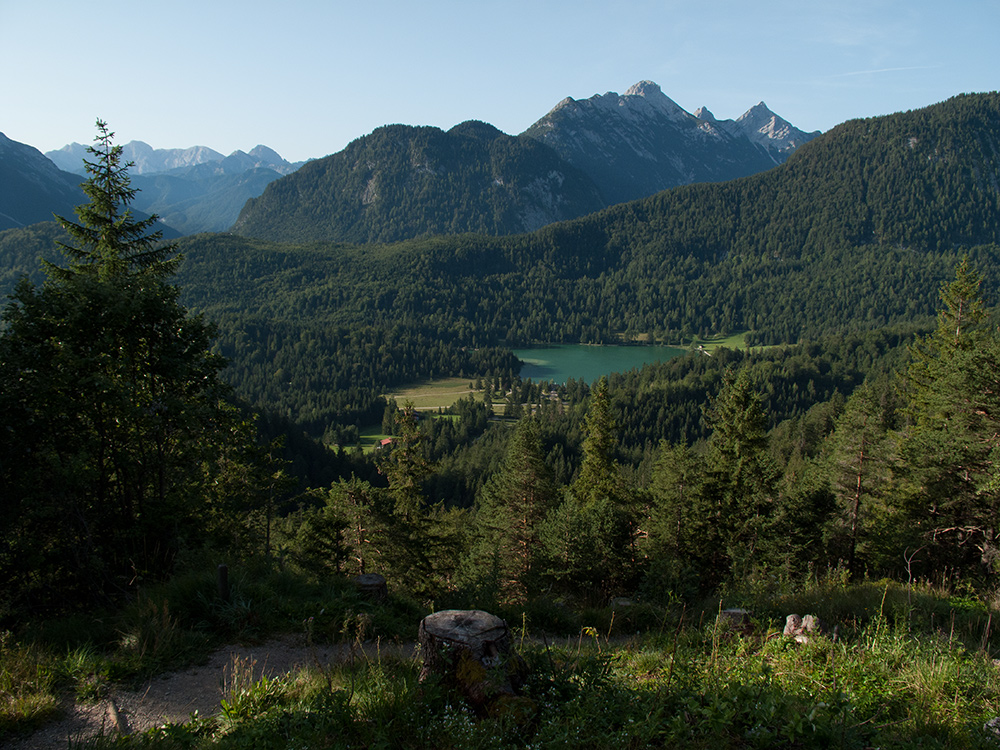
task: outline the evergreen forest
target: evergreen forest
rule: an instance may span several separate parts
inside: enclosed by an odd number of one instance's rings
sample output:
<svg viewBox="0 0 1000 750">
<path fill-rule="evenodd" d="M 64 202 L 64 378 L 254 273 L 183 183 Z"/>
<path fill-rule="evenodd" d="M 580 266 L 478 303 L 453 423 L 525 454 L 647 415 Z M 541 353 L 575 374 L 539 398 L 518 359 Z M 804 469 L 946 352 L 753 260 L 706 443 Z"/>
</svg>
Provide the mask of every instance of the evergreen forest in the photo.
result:
<svg viewBox="0 0 1000 750">
<path fill-rule="evenodd" d="M 195 235 L 165 244 L 155 220 L 134 218 L 128 168 L 103 121 L 87 162 L 87 198 L 73 219 L 0 233 L 1 282 L 9 293 L 0 328 L 0 615 L 2 667 L 9 704 L 0 731 L 20 732 L 49 716 L 60 685 L 95 694 L 191 659 L 222 642 L 296 630 L 318 640 L 410 639 L 422 614 L 444 609 L 487 609 L 518 625 L 536 676 L 515 712 L 487 718 L 456 710 L 445 694 L 416 686 L 413 668 L 394 664 L 395 688 L 355 664 L 308 684 L 257 682 L 229 695 L 220 722 L 196 722 L 136 739 L 103 735 L 89 745 L 175 747 L 324 745 L 310 733 L 319 723 L 350 746 L 399 745 L 393 720 L 416 746 L 775 746 L 972 746 L 988 742 L 982 723 L 1000 712 L 1000 678 L 983 674 L 1000 647 L 993 633 L 1000 559 L 1000 309 L 996 308 L 1000 263 L 1000 94 L 963 95 L 926 109 L 845 123 L 803 146 L 780 168 L 731 182 L 683 187 L 521 235 L 439 234 L 384 244 L 285 243 L 228 233 Z M 588 382 L 522 380 L 512 347 L 548 343 L 677 345 L 691 350 L 677 359 Z M 747 606 L 764 633 L 794 607 L 810 606 L 841 629 L 802 650 L 770 636 L 719 637 L 720 610 Z M 469 382 L 453 406 L 427 413 L 385 395 L 401 385 L 445 376 Z M 949 671 L 939 687 L 925 679 L 911 704 L 891 701 L 903 672 L 866 685 L 875 653 L 886 671 L 917 663 Z M 349 581 L 363 573 L 385 576 L 392 596 L 380 605 L 359 598 Z M 221 564 L 243 573 L 225 599 L 212 576 Z M 699 348 L 697 342 L 742 332 L 742 348 Z M 784 681 L 795 670 L 824 687 L 817 693 Z M 431 716 L 429 737 L 404 706 L 414 703 Z M 385 437 L 376 449 L 362 445 L 359 435 L 375 425 Z M 624 636 L 649 639 L 616 656 L 611 646 Z M 547 648 L 559 636 L 574 636 L 575 653 Z M 74 673 L 62 650 L 87 663 Z"/>
</svg>

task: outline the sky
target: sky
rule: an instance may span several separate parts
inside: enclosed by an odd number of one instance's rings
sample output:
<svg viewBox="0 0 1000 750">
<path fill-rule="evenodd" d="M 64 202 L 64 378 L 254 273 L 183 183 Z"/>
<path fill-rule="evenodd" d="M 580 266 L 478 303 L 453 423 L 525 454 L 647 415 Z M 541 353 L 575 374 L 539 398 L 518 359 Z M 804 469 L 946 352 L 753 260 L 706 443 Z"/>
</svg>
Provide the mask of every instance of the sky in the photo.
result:
<svg viewBox="0 0 1000 750">
<path fill-rule="evenodd" d="M 200 0 L 0 0 L 0 133 L 46 152 L 73 142 L 92 144 L 97 118 L 105 120 L 121 144 L 137 139 L 157 148 L 209 147 L 224 154 L 266 144 L 291 162 L 322 157 L 385 124 L 431 125 L 447 129 L 466 120 L 483 120 L 512 135 L 524 131 L 564 98 L 585 99 L 650 79 L 689 113 L 704 105 L 719 119 L 736 118 L 759 101 L 803 131 L 827 130 L 846 120 L 920 108 L 962 93 L 1000 90 L 1000 56 L 996 55 L 1000 16 L 999 0 L 765 0 L 597 0 L 460 0 L 282 0 Z"/>
</svg>

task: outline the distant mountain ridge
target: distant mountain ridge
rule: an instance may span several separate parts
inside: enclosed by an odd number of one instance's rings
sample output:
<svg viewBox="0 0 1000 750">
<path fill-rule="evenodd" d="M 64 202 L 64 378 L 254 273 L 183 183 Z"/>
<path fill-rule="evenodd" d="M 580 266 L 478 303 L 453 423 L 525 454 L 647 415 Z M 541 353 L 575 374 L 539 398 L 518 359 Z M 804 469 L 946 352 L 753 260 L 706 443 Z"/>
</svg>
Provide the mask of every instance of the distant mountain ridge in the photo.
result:
<svg viewBox="0 0 1000 750">
<path fill-rule="evenodd" d="M 774 168 L 817 133 L 805 133 L 770 111 L 762 101 L 736 120 L 717 120 L 706 107 L 691 115 L 665 95 L 657 84 L 642 80 L 621 95 L 611 92 L 580 101 L 567 97 L 523 133 L 512 137 L 485 123 L 463 123 L 446 132 L 414 126 L 386 126 L 356 140 L 339 153 L 314 161 L 305 175 L 296 174 L 302 163 L 289 163 L 266 145 L 224 156 L 211 148 L 156 149 L 139 140 L 123 144 L 123 157 L 131 162 L 136 211 L 159 214 L 164 224 L 177 234 L 230 230 L 274 240 L 325 240 L 349 242 L 382 242 L 426 235 L 472 232 L 500 235 L 530 231 L 548 223 L 575 218 L 608 206 L 690 183 L 724 181 Z M 66 172 L 82 175 L 86 146 L 75 143 L 45 154 L 63 173 L 40 164 L 33 179 L 48 185 L 47 192 L 15 189 L 16 179 L 8 180 L 0 214 L 8 214 L 0 228 L 49 219 L 53 211 L 66 215 L 81 198 L 69 198 Z"/>
<path fill-rule="evenodd" d="M 0 132 L 0 230 L 27 226 L 38 222 L 53 221 L 53 213 L 73 217 L 73 208 L 86 198 L 79 186 L 80 181 L 78 177 L 61 170 L 34 147 L 11 140 Z"/>
<path fill-rule="evenodd" d="M 458 146 L 456 140 L 472 134 L 472 124 L 466 122 L 448 131 L 389 125 L 352 142 L 341 152 L 315 161 L 308 167 L 269 186 L 260 197 L 248 202 L 232 229 L 239 234 L 278 241 L 387 242 L 430 234 L 483 233 L 498 235 L 531 231 L 544 224 L 570 219 L 622 202 L 645 197 L 666 189 L 696 182 L 717 182 L 761 172 L 783 163 L 796 148 L 819 134 L 802 132 L 769 110 L 762 102 L 734 121 L 718 121 L 706 108 L 693 116 L 664 95 L 657 84 L 643 80 L 620 96 L 613 92 L 579 102 L 567 97 L 521 135 L 511 137 L 481 122 L 476 125 L 481 144 L 491 141 L 489 148 L 471 149 Z"/>
<path fill-rule="evenodd" d="M 260 197 L 247 202 L 232 231 L 252 237 L 282 241 L 390 242 L 431 234 L 456 234 L 470 232 L 498 235 L 531 231 L 545 225 L 599 210 L 604 204 L 593 182 L 542 144 L 507 135 L 487 123 L 468 121 L 445 131 L 438 128 L 401 125 L 384 126 L 352 142 L 342 152 L 308 163 L 301 170 L 269 185 Z"/>
<path fill-rule="evenodd" d="M 302 163 L 289 163 L 271 148 L 260 144 L 248 152 L 238 150 L 227 156 L 205 146 L 195 146 L 187 148 L 157 149 L 142 141 L 134 140 L 122 145 L 122 155 L 125 161 L 134 163 L 129 172 L 132 176 L 155 174 L 188 169 L 202 165 L 218 163 L 218 168 L 229 174 L 255 168 L 269 168 L 280 174 L 293 173 Z M 73 143 L 45 153 L 61 170 L 82 175 L 86 173 L 82 162 L 87 156 L 87 146 L 77 143 Z"/>
<path fill-rule="evenodd" d="M 770 111 L 762 101 L 736 120 L 719 120 L 704 106 L 691 115 L 665 95 L 657 84 L 646 80 L 630 87 L 623 95 L 611 92 L 580 101 L 568 97 L 521 134 L 551 146 L 560 156 L 592 177 L 609 205 L 646 197 L 662 190 L 686 184 L 723 181 L 753 174 L 783 163 L 795 149 L 820 133 L 805 133 Z"/>
<path fill-rule="evenodd" d="M 247 152 L 238 150 L 227 156 L 202 145 L 183 149 L 155 149 L 145 142 L 133 140 L 122 146 L 122 157 L 133 164 L 130 170 L 133 186 L 139 190 L 133 205 L 138 210 L 159 215 L 164 224 L 182 234 L 226 230 L 234 223 L 247 200 L 261 194 L 268 183 L 299 168 L 302 163 L 289 163 L 270 147 L 259 145 Z M 77 142 L 46 154 L 59 168 L 82 175 L 86 173 L 82 162 L 87 156 L 86 147 Z"/>
</svg>

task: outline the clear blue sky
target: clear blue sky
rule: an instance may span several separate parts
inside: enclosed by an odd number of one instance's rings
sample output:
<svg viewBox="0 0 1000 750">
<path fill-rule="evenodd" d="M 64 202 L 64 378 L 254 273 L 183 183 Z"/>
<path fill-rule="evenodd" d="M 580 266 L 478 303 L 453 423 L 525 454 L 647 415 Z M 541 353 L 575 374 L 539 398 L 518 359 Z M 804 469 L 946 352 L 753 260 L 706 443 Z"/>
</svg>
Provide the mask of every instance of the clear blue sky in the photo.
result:
<svg viewBox="0 0 1000 750">
<path fill-rule="evenodd" d="M 338 152 L 350 141 L 388 122 L 448 128 L 467 119 L 484 120 L 513 135 L 524 130 L 566 96 L 581 99 L 651 79 L 688 112 L 705 105 L 720 119 L 736 118 L 759 100 L 803 130 L 826 130 L 845 120 L 922 107 L 960 93 L 1000 90 L 999 0 L 794 0 L 575 1 L 295 0 L 272 1 L 188 0 L 0 0 L 0 133 L 44 151 L 93 140 L 95 118 L 105 118 L 121 143 L 140 139 L 159 149 L 204 145 L 226 154 L 265 143 L 292 161 Z"/>
</svg>

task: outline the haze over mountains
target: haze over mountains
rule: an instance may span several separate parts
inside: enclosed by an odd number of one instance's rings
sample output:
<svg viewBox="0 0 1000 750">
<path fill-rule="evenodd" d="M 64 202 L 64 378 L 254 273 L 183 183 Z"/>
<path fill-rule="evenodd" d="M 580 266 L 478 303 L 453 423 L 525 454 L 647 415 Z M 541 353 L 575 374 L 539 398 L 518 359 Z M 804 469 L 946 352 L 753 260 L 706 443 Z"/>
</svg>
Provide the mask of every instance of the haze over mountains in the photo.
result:
<svg viewBox="0 0 1000 750">
<path fill-rule="evenodd" d="M 234 228 L 249 236 L 291 240 L 386 241 L 437 233 L 513 234 L 586 214 L 612 204 L 691 182 L 724 180 L 769 169 L 817 133 L 804 134 L 759 104 L 737 120 L 717 121 L 705 107 L 693 115 L 683 111 L 652 82 L 640 82 L 620 96 L 612 92 L 581 101 L 565 99 L 522 134 L 511 137 L 484 123 L 465 122 L 447 131 L 402 125 L 386 126 L 356 140 L 340 152 L 312 162 L 304 174 L 265 145 L 225 156 L 209 148 L 156 149 L 138 140 L 123 145 L 124 158 L 133 162 L 132 183 L 139 190 L 133 207 L 138 211 L 158 214 L 172 236 Z M 63 173 L 39 162 L 34 148 L 34 166 L 0 157 L 0 172 L 10 197 L 0 200 L 0 229 L 49 220 L 53 212 L 68 216 L 83 197 L 75 190 L 77 179 L 64 173 L 82 174 L 86 146 L 75 143 L 45 154 Z M 271 193 L 262 196 L 267 186 L 278 181 Z"/>
<path fill-rule="evenodd" d="M 0 132 L 0 230 L 53 220 L 53 213 L 71 216 L 74 207 L 83 201 L 85 197 L 79 187 L 80 179 L 60 169 L 35 148 L 9 139 Z"/>
<path fill-rule="evenodd" d="M 239 150 L 227 156 L 202 146 L 182 149 L 155 149 L 139 140 L 123 144 L 123 157 L 135 164 L 130 170 L 132 186 L 139 190 L 131 207 L 140 215 L 156 213 L 160 216 L 167 237 L 173 237 L 204 231 L 223 231 L 231 226 L 246 200 L 259 194 L 268 183 L 297 169 L 301 164 L 289 163 L 267 146 L 258 146 L 247 153 Z M 80 188 L 84 173 L 83 160 L 87 155 L 85 146 L 75 143 L 44 155 L 36 148 L 10 140 L 0 133 L 0 230 L 53 220 L 53 214 L 72 217 L 74 208 L 87 200 Z"/>
<path fill-rule="evenodd" d="M 133 205 L 139 211 L 158 214 L 164 224 L 182 235 L 206 231 L 223 231 L 231 226 L 245 202 L 261 193 L 268 183 L 299 168 L 302 163 L 289 163 L 269 147 L 259 145 L 248 152 L 238 150 L 227 156 L 206 147 L 198 146 L 185 149 L 155 149 L 142 141 L 132 141 L 123 145 L 123 158 L 133 163 L 131 170 L 132 184 L 138 191 Z M 45 154 L 63 170 L 84 175 L 83 159 L 87 156 L 85 145 L 75 143 Z"/>
</svg>

